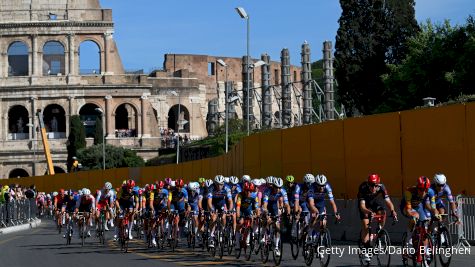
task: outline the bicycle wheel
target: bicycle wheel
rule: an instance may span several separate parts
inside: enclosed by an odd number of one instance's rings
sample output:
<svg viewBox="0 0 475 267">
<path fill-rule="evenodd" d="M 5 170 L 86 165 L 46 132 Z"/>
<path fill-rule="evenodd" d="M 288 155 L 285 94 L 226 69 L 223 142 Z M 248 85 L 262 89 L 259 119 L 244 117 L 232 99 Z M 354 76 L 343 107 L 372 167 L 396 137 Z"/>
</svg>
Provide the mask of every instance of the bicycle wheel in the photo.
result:
<svg viewBox="0 0 475 267">
<path fill-rule="evenodd" d="M 163 249 L 165 244 L 165 240 L 166 240 L 164 232 L 162 227 L 161 222 L 158 222 L 157 228 L 157 232 L 156 236 L 157 246 L 159 249 Z"/>
<path fill-rule="evenodd" d="M 378 234 L 374 245 L 376 257 L 377 257 L 378 265 L 382 267 L 388 267 L 390 266 L 391 256 L 389 249 L 391 245 L 391 243 L 390 238 L 388 233 L 385 229 L 381 229 Z"/>
<path fill-rule="evenodd" d="M 408 239 L 407 234 L 408 233 L 404 232 L 402 237 L 402 241 L 401 248 L 402 254 L 401 252 L 403 266 L 405 267 L 409 266 L 409 260 L 412 256 L 408 254 L 409 250 L 409 246 L 407 243 Z"/>
<path fill-rule="evenodd" d="M 224 234 L 220 226 L 217 230 L 217 243 L 219 250 L 219 257 L 221 260 L 224 254 L 225 245 L 224 238 Z"/>
<path fill-rule="evenodd" d="M 295 225 L 296 229 L 296 235 L 295 237 L 291 230 L 290 242 L 291 252 L 291 253 L 294 260 L 296 260 L 298 256 L 299 252 L 299 240 L 298 235 L 300 228 L 300 223 L 296 219 L 294 215 L 292 218 L 292 225 Z"/>
<path fill-rule="evenodd" d="M 363 258 L 363 254 L 361 252 L 364 251 L 365 248 L 362 242 L 361 238 L 359 238 L 358 241 L 358 245 L 360 252 L 359 254 L 358 255 L 360 263 L 361 266 L 366 267 L 370 266 L 370 261 L 365 261 Z M 360 235 L 361 237 L 361 232 Z"/>
<path fill-rule="evenodd" d="M 262 229 L 260 221 L 260 218 L 258 218 L 256 219 L 257 229 L 257 235 L 254 236 L 254 251 L 255 255 L 259 254 L 260 251 L 262 246 L 261 241 L 263 235 L 262 233 Z"/>
<path fill-rule="evenodd" d="M 305 263 L 307 266 L 311 266 L 314 256 L 314 245 L 312 241 L 310 236 L 306 235 L 308 234 L 306 232 L 302 237 L 303 243 L 304 241 L 302 248 L 302 252 L 304 259 Z"/>
<path fill-rule="evenodd" d="M 320 234 L 317 243 L 320 248 L 324 248 L 326 252 L 327 251 L 331 251 L 331 246 L 332 248 L 331 242 L 331 238 L 330 233 L 328 229 L 324 229 Z M 326 267 L 328 266 L 330 261 L 331 255 L 330 253 L 320 254 L 319 254 L 317 250 L 317 255 L 319 259 L 321 267 Z"/>
<path fill-rule="evenodd" d="M 177 247 L 178 239 L 178 225 L 174 222 L 173 221 L 172 232 L 172 238 L 170 243 L 172 251 L 173 252 L 174 252 L 176 247 Z"/>
<path fill-rule="evenodd" d="M 196 227 L 194 219 L 192 219 L 191 222 L 191 229 L 190 231 L 191 235 L 190 233 L 191 239 L 191 246 L 192 250 L 194 250 L 196 245 L 196 236 L 195 229 Z"/>
<path fill-rule="evenodd" d="M 434 247 L 433 239 L 431 235 L 427 233 L 424 236 L 423 240 L 425 241 L 426 239 L 427 243 L 425 252 L 425 255 L 422 255 L 422 261 L 420 262 L 420 266 L 423 267 L 428 267 L 433 263 L 434 263 L 435 258 Z"/>
<path fill-rule="evenodd" d="M 128 227 L 129 227 L 127 223 L 126 225 L 125 223 L 123 231 L 124 233 L 124 246 L 123 244 L 124 248 L 124 252 L 126 253 L 128 252 L 128 248 L 129 238 L 127 231 Z"/>
<path fill-rule="evenodd" d="M 246 260 L 249 261 L 250 261 L 252 254 L 254 250 L 253 232 L 252 228 L 248 228 L 248 232 L 243 240 L 243 241 L 245 245 Z"/>
<path fill-rule="evenodd" d="M 231 225 L 226 231 L 226 244 L 228 255 L 231 255 L 233 252 L 235 245 L 235 237 L 233 233 L 233 229 Z"/>
<path fill-rule="evenodd" d="M 275 266 L 279 266 L 281 262 L 283 253 L 283 243 L 281 239 L 282 237 L 282 231 L 280 230 L 278 231 L 281 238 L 280 239 L 279 244 L 277 244 L 278 250 L 279 248 L 280 255 L 276 255 L 276 253 L 274 249 L 273 251 L 273 257 L 275 265 Z M 275 230 L 274 233 L 274 235 L 277 235 L 277 230 Z M 283 227 L 283 224 L 282 225 Z"/>
<path fill-rule="evenodd" d="M 437 236 L 437 247 L 449 252 L 452 247 L 451 238 L 451 236 L 448 230 L 445 226 L 443 226 L 439 228 Z M 439 260 L 442 266 L 445 267 L 449 266 L 451 261 L 452 255 L 453 254 L 447 253 L 448 254 L 442 253 L 438 253 L 439 255 Z"/>
<path fill-rule="evenodd" d="M 81 246 L 84 246 L 85 243 L 86 233 L 87 235 L 86 230 L 86 223 L 84 220 L 81 227 Z"/>
<path fill-rule="evenodd" d="M 263 264 L 264 264 L 268 261 L 270 248 L 269 235 L 268 230 L 265 230 L 265 232 L 263 234 L 264 241 L 262 245 L 261 243 L 261 259 Z"/>
</svg>

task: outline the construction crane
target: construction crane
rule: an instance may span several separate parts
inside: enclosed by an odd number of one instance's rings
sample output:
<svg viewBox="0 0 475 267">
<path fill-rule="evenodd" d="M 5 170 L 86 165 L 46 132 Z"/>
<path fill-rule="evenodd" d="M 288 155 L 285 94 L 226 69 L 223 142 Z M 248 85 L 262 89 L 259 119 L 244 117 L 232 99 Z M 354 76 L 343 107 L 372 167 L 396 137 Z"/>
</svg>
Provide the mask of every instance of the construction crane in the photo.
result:
<svg viewBox="0 0 475 267">
<path fill-rule="evenodd" d="M 38 109 L 36 113 L 39 121 L 40 130 L 41 134 L 44 151 L 47 163 L 48 173 L 49 175 L 53 175 L 55 174 L 52 160 L 51 153 L 46 132 L 46 130 L 43 119 L 43 113 L 41 109 Z"/>
</svg>

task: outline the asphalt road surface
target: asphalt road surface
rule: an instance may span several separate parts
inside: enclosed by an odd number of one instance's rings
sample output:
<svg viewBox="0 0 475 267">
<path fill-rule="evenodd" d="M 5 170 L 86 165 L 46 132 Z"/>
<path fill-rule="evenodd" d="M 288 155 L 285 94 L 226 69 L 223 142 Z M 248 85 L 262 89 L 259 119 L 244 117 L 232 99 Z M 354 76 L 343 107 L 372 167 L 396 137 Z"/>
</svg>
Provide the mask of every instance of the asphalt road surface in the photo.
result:
<svg viewBox="0 0 475 267">
<path fill-rule="evenodd" d="M 225 256 L 221 259 L 211 257 L 209 253 L 198 248 L 194 251 L 186 247 L 186 239 L 181 239 L 177 249 L 173 254 L 169 249 L 159 250 L 155 248 L 147 249 L 144 241 L 134 239 L 129 243 L 129 253 L 122 252 L 116 242 L 112 241 L 112 232 L 107 232 L 107 240 L 106 245 L 101 245 L 95 237 L 88 238 L 84 247 L 80 246 L 80 240 L 75 232 L 71 245 L 67 246 L 64 238 L 58 234 L 52 221 L 44 219 L 42 225 L 36 229 L 0 236 L 0 265 L 9 267 L 24 266 L 72 267 L 79 266 L 105 266 L 122 267 L 139 266 L 143 267 L 154 266 L 273 266 L 272 255 L 269 256 L 269 262 L 263 265 L 260 259 L 260 255 L 253 255 L 250 262 L 245 261 L 242 256 L 238 260 L 233 256 Z M 349 245 L 354 248 L 354 244 L 338 244 L 331 259 L 330 266 L 360 266 L 357 255 L 349 253 Z M 470 250 L 470 254 L 454 255 L 451 266 L 475 266 L 475 248 Z M 296 260 L 292 259 L 289 244 L 285 243 L 281 266 L 306 266 L 301 256 Z M 391 266 L 402 266 L 400 255 L 392 255 Z M 372 266 L 377 266 L 376 261 L 372 261 Z M 315 260 L 312 266 L 318 266 Z M 342 251 L 342 257 L 338 256 Z"/>
</svg>

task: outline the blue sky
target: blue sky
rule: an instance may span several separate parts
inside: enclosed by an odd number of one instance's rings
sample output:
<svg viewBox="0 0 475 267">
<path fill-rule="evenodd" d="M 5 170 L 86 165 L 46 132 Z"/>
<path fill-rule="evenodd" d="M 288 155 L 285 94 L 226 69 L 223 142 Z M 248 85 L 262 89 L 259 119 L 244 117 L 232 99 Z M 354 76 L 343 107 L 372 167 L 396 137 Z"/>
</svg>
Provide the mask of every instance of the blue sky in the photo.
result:
<svg viewBox="0 0 475 267">
<path fill-rule="evenodd" d="M 164 53 L 203 54 L 219 56 L 242 57 L 245 53 L 246 24 L 244 20 L 239 17 L 234 8 L 240 6 L 245 8 L 251 19 L 251 56 L 258 57 L 266 51 L 273 60 L 280 60 L 280 51 L 284 48 L 290 48 L 292 64 L 299 65 L 301 44 L 307 39 L 312 48 L 312 62 L 322 57 L 322 44 L 324 40 L 334 41 L 341 12 L 338 0 L 169 0 L 138 0 L 134 1 L 116 0 L 100 0 L 102 8 L 112 8 L 115 25 L 115 37 L 125 69 L 144 69 L 146 72 L 156 67 L 162 68 Z M 429 19 L 436 22 L 441 22 L 445 19 L 450 19 L 452 23 L 463 24 L 469 14 L 475 14 L 475 0 L 416 0 L 416 17 L 419 22 Z"/>
</svg>

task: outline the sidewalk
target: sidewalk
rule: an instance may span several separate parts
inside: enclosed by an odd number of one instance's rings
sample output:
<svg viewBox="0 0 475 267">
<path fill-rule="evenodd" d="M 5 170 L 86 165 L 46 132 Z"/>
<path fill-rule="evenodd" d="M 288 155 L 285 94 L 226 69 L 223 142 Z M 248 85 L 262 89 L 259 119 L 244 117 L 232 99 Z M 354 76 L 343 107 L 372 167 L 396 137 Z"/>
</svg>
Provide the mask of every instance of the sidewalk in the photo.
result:
<svg viewBox="0 0 475 267">
<path fill-rule="evenodd" d="M 0 228 L 0 237 L 5 234 L 7 234 L 22 231 L 31 229 L 36 228 L 41 224 L 41 219 L 35 219 L 29 223 L 4 228 Z"/>
</svg>

